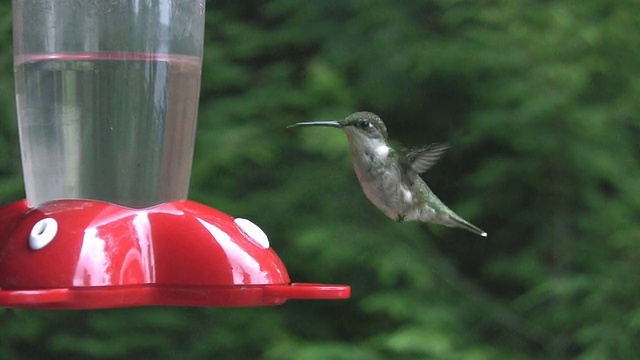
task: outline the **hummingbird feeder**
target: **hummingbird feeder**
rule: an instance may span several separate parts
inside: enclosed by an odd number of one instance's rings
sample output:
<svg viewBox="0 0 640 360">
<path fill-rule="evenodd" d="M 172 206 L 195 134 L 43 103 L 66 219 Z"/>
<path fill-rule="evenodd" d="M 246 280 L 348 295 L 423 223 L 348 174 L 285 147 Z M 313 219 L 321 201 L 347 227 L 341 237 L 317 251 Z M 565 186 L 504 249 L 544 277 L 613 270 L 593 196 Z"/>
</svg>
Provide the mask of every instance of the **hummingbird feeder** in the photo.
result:
<svg viewBox="0 0 640 360">
<path fill-rule="evenodd" d="M 158 305 L 181 306 L 255 306 L 283 304 L 287 299 L 346 299 L 351 295 L 349 286 L 292 282 L 284 265 L 272 248 L 267 236 L 255 223 L 186 199 L 191 171 L 200 80 L 205 0 L 180 0 L 87 2 L 83 0 L 13 0 L 16 91 L 21 152 L 27 198 L 0 208 L 0 307 L 47 309 L 87 309 Z"/>
</svg>

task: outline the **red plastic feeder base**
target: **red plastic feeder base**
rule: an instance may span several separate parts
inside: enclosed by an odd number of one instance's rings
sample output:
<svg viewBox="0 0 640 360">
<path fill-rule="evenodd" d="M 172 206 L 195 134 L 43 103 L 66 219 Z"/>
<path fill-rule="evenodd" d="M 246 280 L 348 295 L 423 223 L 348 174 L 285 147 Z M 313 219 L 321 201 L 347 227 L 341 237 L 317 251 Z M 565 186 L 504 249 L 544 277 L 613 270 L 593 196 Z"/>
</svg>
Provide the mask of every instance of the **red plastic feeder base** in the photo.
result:
<svg viewBox="0 0 640 360">
<path fill-rule="evenodd" d="M 268 238 L 261 229 L 246 219 L 234 218 L 216 210 L 192 201 L 177 201 L 143 209 L 132 209 L 104 202 L 87 200 L 56 200 L 30 209 L 24 200 L 0 208 L 0 306 L 9 307 L 47 309 L 88 309 L 136 306 L 257 306 L 282 304 L 289 299 L 345 299 L 350 297 L 350 286 L 339 285 L 291 283 L 285 266 L 270 246 Z"/>
</svg>

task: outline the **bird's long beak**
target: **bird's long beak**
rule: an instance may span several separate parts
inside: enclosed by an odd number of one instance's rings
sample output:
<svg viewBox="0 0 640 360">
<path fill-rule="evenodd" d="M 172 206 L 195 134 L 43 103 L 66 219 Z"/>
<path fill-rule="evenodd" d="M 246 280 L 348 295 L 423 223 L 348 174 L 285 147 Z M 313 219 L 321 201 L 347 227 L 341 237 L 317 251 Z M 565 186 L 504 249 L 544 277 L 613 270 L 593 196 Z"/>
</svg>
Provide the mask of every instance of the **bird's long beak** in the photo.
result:
<svg viewBox="0 0 640 360">
<path fill-rule="evenodd" d="M 338 128 L 342 128 L 343 126 L 340 122 L 334 121 L 320 121 L 316 122 L 302 122 L 287 126 L 287 128 L 297 127 L 312 126 L 333 127 Z"/>
</svg>

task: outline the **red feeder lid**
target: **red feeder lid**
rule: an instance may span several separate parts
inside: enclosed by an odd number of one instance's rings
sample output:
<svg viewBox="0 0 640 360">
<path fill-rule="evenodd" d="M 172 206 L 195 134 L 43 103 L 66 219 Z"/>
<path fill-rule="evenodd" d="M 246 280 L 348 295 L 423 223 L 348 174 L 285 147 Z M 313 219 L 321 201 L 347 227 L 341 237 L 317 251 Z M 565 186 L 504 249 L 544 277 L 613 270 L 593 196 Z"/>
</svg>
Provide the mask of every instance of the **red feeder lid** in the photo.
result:
<svg viewBox="0 0 640 360">
<path fill-rule="evenodd" d="M 132 209 L 100 201 L 84 200 L 56 200 L 30 209 L 24 200 L 0 208 L 0 306 L 45 309 L 77 309 L 156 305 L 197 306 L 253 306 L 282 304 L 288 299 L 344 299 L 350 297 L 350 288 L 344 285 L 304 284 L 291 283 L 286 268 L 272 248 L 265 233 L 249 220 L 231 217 L 219 211 L 189 200 L 171 202 L 144 209 Z"/>
</svg>

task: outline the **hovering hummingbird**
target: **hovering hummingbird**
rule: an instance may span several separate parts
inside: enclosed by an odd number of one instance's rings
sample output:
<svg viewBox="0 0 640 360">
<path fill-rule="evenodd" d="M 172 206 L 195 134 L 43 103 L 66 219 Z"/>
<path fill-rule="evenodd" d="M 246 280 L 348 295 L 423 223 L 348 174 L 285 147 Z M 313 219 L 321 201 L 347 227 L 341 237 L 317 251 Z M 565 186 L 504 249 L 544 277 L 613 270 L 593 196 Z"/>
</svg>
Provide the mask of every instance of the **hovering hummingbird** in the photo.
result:
<svg viewBox="0 0 640 360">
<path fill-rule="evenodd" d="M 447 144 L 433 144 L 403 153 L 392 149 L 389 144 L 386 126 L 379 116 L 370 112 L 356 112 L 339 121 L 300 122 L 287 127 L 318 126 L 340 128 L 346 133 L 351 151 L 354 170 L 364 192 L 368 199 L 389 217 L 399 222 L 406 220 L 415 220 L 434 223 L 452 227 L 460 227 L 487 238 L 487 233 L 459 216 L 446 206 L 432 191 L 419 175 L 431 168 L 448 148 Z"/>
</svg>

